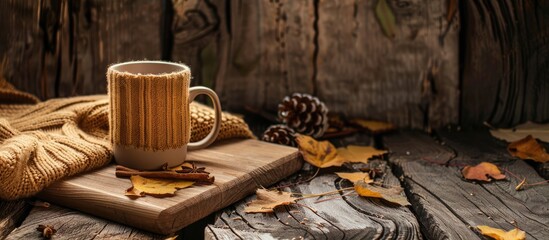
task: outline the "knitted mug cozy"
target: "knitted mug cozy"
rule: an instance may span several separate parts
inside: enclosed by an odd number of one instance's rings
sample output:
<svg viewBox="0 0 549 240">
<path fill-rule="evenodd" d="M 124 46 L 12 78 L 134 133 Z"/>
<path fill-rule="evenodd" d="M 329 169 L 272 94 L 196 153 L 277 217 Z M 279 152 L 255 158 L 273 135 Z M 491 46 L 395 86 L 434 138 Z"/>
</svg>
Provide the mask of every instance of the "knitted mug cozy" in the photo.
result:
<svg viewBox="0 0 549 240">
<path fill-rule="evenodd" d="M 189 102 L 188 90 L 190 83 L 190 70 L 186 68 L 170 72 L 169 69 L 165 69 L 167 73 L 159 72 L 159 74 L 135 74 L 111 68 L 107 71 L 108 87 L 111 105 L 110 113 L 110 129 L 111 143 L 121 146 L 155 151 L 178 148 L 184 146 L 189 142 L 191 121 L 189 111 Z M 158 71 L 163 71 L 161 64 Z"/>
</svg>

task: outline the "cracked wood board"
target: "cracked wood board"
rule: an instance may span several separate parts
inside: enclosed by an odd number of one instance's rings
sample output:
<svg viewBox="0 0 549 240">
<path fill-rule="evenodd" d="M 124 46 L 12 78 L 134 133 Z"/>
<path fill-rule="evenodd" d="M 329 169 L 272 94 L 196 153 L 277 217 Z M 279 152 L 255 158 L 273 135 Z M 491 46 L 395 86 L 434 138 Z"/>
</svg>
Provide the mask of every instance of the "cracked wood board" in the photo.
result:
<svg viewBox="0 0 549 240">
<path fill-rule="evenodd" d="M 273 214 L 246 214 L 244 210 L 246 203 L 256 198 L 251 196 L 228 208 L 224 209 L 220 217 L 213 225 L 209 225 L 205 230 L 205 239 L 338 239 L 422 239 L 420 225 L 409 207 L 391 207 L 379 200 L 373 199 L 367 199 L 352 193 L 346 196 L 336 195 L 305 199 L 298 202 L 311 208 L 295 205 L 277 208 Z M 310 181 L 282 189 L 283 191 L 298 192 L 309 194 L 327 192 L 353 186 L 349 181 L 340 179 L 337 175 L 329 172 L 321 174 Z M 340 171 L 355 171 L 365 167 L 382 169 L 386 174 L 382 177 L 377 179 L 387 186 L 400 185 L 399 180 L 392 174 L 391 169 L 384 160 L 370 160 L 369 164 L 360 164 L 344 165 L 354 169 L 344 169 Z M 286 185 L 310 178 L 315 171 L 306 165 L 304 169 L 278 185 Z M 364 145 L 368 145 L 370 139 L 364 135 L 355 135 L 344 139 L 340 142 L 335 142 L 336 145 L 347 145 L 342 142 Z M 316 201 L 325 199 L 331 200 L 316 203 Z"/>
<path fill-rule="evenodd" d="M 157 233 L 170 234 L 204 217 L 241 199 L 254 192 L 257 187 L 270 185 L 290 175 L 301 168 L 303 161 L 299 158 L 298 149 L 249 139 L 245 140 L 232 140 L 218 143 L 206 149 L 188 152 L 188 160 L 194 162 L 199 166 L 204 166 L 216 179 L 214 185 L 204 186 L 196 186 L 179 190 L 174 197 L 162 198 L 156 198 L 148 196 L 133 200 L 123 195 L 125 190 L 131 186 L 130 179 L 115 178 L 115 166 L 111 165 L 85 174 L 57 182 L 42 192 L 39 197 L 48 201 L 118 222 Z"/>
<path fill-rule="evenodd" d="M 441 144 L 425 134 L 417 132 L 408 132 L 385 136 L 384 143 L 392 153 L 389 158 L 397 173 L 403 175 L 405 191 L 427 238 L 432 239 L 485 239 L 473 228 L 479 225 L 484 225 L 509 230 L 515 228 L 511 221 L 516 221 L 519 228 L 525 231 L 528 239 L 546 239 L 549 234 L 549 183 L 516 191 L 515 186 L 521 181 L 506 173 L 508 180 L 488 183 L 478 183 L 462 180 L 461 168 L 466 165 L 473 165 L 484 161 L 491 162 L 520 176 L 526 177 L 530 183 L 544 181 L 533 168 L 524 161 L 515 159 L 506 152 L 506 145 L 491 137 L 487 131 L 477 131 L 475 132 L 442 132 L 438 133 Z"/>
</svg>

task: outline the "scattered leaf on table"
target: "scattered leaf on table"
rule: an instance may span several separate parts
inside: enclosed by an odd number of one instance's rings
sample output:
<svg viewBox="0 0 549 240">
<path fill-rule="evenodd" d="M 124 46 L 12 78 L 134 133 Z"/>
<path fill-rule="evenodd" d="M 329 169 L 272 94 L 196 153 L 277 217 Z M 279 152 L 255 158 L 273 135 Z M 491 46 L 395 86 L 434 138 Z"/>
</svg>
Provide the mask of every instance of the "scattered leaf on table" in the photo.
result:
<svg viewBox="0 0 549 240">
<path fill-rule="evenodd" d="M 337 149 L 328 141 L 317 141 L 313 138 L 305 135 L 301 135 L 297 134 L 296 137 L 296 142 L 298 143 L 298 147 L 300 151 L 303 156 L 304 160 L 313 165 L 320 168 L 324 168 L 334 166 L 340 166 L 344 163 L 344 159 L 337 154 Z"/>
<path fill-rule="evenodd" d="M 516 228 L 512 230 L 508 231 L 505 231 L 501 229 L 489 227 L 490 226 L 479 225 L 481 226 L 477 226 L 477 227 L 480 231 L 482 235 L 487 236 L 493 239 L 498 240 L 522 240 L 526 239 L 526 234 L 525 232 L 521 230 Z"/>
<path fill-rule="evenodd" d="M 498 180 L 505 179 L 506 176 L 503 174 L 501 172 L 497 166 L 491 163 L 485 162 L 481 162 L 481 163 L 475 166 L 465 166 L 462 171 L 462 174 L 465 179 L 472 180 L 476 180 L 490 182 L 492 178 Z"/>
<path fill-rule="evenodd" d="M 379 150 L 374 148 L 370 146 L 362 146 L 350 145 L 345 148 L 338 148 L 337 151 L 338 155 L 344 159 L 345 159 L 345 162 L 357 162 L 368 163 L 369 159 L 375 156 L 380 156 L 388 152 L 385 150 Z"/>
<path fill-rule="evenodd" d="M 379 121 L 370 120 L 358 119 L 355 119 L 351 120 L 351 123 L 369 131 L 376 134 L 388 132 L 396 129 L 396 126 L 390 123 Z"/>
<path fill-rule="evenodd" d="M 380 198 L 385 200 L 389 202 L 397 204 L 401 206 L 405 206 L 410 205 L 406 197 L 402 195 L 402 188 L 387 188 L 370 185 L 362 181 L 357 181 L 354 186 L 357 193 L 361 196 L 375 198 Z"/>
<path fill-rule="evenodd" d="M 150 195 L 157 197 L 161 197 L 174 195 L 177 190 L 191 186 L 194 182 L 166 179 L 149 179 L 136 175 L 130 177 L 133 186 L 126 190 L 126 196 L 141 197 L 145 195 L 145 194 Z"/>
<path fill-rule="evenodd" d="M 511 129 L 500 129 L 490 130 L 491 135 L 498 139 L 503 140 L 509 142 L 514 142 L 524 138 L 531 134 L 535 138 L 540 140 L 544 142 L 549 142 L 549 124 L 541 124 L 530 122 L 525 123 L 517 126 Z"/>
<path fill-rule="evenodd" d="M 449 0 L 448 4 L 447 17 L 447 21 L 450 22 L 454 16 L 457 11 L 458 4 L 458 0 Z"/>
<path fill-rule="evenodd" d="M 249 202 L 245 208 L 245 213 L 263 213 L 274 212 L 274 207 L 285 205 L 289 205 L 295 202 L 297 198 L 292 197 L 291 193 L 280 191 L 271 191 L 264 189 L 259 189 L 256 191 L 257 199 Z"/>
<path fill-rule="evenodd" d="M 182 164 L 174 167 L 169 168 L 169 170 L 174 171 L 178 170 L 182 170 L 184 168 L 196 168 L 196 167 L 193 163 L 189 162 L 183 162 Z"/>
<path fill-rule="evenodd" d="M 549 161 L 549 155 L 544 147 L 539 144 L 536 139 L 529 135 L 523 139 L 513 142 L 508 145 L 508 150 L 511 155 L 523 159 L 528 159 L 533 160 L 537 162 L 544 163 Z"/>
<path fill-rule="evenodd" d="M 336 172 L 337 175 L 341 178 L 346 179 L 352 182 L 353 183 L 355 183 L 359 181 L 362 181 L 366 183 L 372 183 L 373 181 L 370 177 L 368 173 L 362 172 Z"/>
<path fill-rule="evenodd" d="M 387 37 L 394 38 L 395 36 L 395 27 L 396 29 L 395 17 L 391 9 L 386 1 L 387 0 L 378 0 L 375 9 L 376 16 L 383 31 Z"/>
</svg>

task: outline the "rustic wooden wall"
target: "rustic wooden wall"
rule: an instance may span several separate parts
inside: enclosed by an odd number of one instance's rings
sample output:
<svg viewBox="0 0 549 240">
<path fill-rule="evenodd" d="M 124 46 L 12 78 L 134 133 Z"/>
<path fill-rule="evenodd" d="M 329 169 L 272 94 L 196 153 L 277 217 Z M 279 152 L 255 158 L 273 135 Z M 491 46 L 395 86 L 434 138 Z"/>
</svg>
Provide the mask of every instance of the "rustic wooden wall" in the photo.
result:
<svg viewBox="0 0 549 240">
<path fill-rule="evenodd" d="M 462 2 L 464 20 L 463 39 L 465 50 L 463 55 L 462 102 L 461 122 L 466 125 L 478 125 L 485 121 L 500 127 L 510 127 L 528 120 L 543 122 L 549 121 L 549 1 L 535 0 L 510 1 L 506 0 L 472 0 Z"/>
<path fill-rule="evenodd" d="M 105 70 L 109 63 L 139 59 L 162 59 L 187 63 L 193 69 L 193 84 L 211 86 L 218 92 L 226 109 L 238 110 L 248 106 L 274 111 L 278 102 L 286 95 L 296 92 L 307 92 L 318 96 L 327 103 L 331 110 L 349 115 L 390 121 L 404 127 L 427 128 L 460 122 L 467 126 L 477 126 L 487 121 L 496 126 L 509 126 L 528 120 L 545 121 L 549 120 L 548 72 L 547 44 L 549 31 L 549 4 L 539 0 L 510 1 L 506 0 L 460 1 L 458 14 L 457 0 L 439 1 L 417 0 L 306 0 L 302 1 L 280 0 L 245 1 L 241 0 L 164 0 L 160 1 L 130 0 L 111 1 L 103 0 L 9 0 L 0 2 L 0 53 L 4 69 L 3 75 L 18 87 L 31 92 L 43 99 L 84 94 L 105 93 Z M 377 6 L 385 2 L 396 20 L 392 31 L 384 31 L 376 13 Z"/>
<path fill-rule="evenodd" d="M 136 59 L 157 59 L 161 58 L 160 26 L 162 14 L 162 1 L 134 0 L 119 0 L 115 1 L 95 0 L 45 0 L 41 1 L 29 0 L 8 0 L 0 2 L 1 29 L 0 40 L 0 57 L 6 59 L 4 76 L 18 87 L 31 92 L 43 99 L 85 94 L 106 93 L 106 67 L 112 63 Z"/>
</svg>

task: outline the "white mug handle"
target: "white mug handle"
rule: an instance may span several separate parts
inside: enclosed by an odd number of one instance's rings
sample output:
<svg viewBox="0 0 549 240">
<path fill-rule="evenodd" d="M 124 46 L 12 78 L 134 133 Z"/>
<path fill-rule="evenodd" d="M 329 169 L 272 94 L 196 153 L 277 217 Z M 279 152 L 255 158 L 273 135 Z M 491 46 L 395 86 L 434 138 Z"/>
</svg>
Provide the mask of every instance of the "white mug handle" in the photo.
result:
<svg viewBox="0 0 549 240">
<path fill-rule="evenodd" d="M 189 105 L 198 95 L 203 94 L 208 95 L 211 99 L 213 103 L 215 112 L 215 119 L 214 124 L 209 134 L 203 139 L 196 142 L 189 142 L 187 146 L 187 150 L 195 150 L 204 148 L 208 146 L 215 141 L 216 137 L 217 137 L 220 130 L 222 116 L 221 115 L 221 105 L 219 99 L 217 95 L 214 91 L 210 89 L 205 87 L 198 86 L 196 87 L 191 87 L 189 90 Z"/>
</svg>

